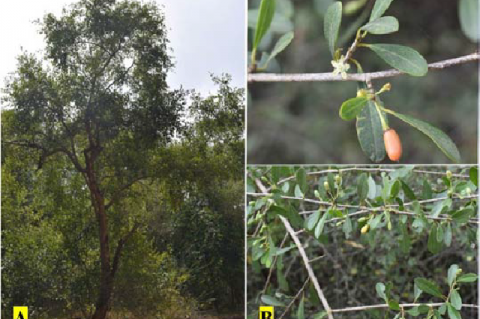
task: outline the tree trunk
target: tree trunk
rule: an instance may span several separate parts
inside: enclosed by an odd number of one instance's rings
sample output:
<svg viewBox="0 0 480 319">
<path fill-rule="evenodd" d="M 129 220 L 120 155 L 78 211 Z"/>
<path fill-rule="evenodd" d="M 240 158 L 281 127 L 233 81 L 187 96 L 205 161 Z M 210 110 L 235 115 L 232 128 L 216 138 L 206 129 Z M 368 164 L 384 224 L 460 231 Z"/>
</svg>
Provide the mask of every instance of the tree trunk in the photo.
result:
<svg viewBox="0 0 480 319">
<path fill-rule="evenodd" d="M 101 264 L 100 287 L 99 294 L 96 302 L 95 309 L 92 319 L 105 319 L 110 306 L 111 297 L 113 289 L 113 274 L 110 263 L 109 231 L 108 226 L 108 220 L 105 205 L 105 200 L 97 184 L 94 171 L 88 164 L 87 167 L 87 181 L 91 195 L 91 200 L 96 216 L 99 228 L 100 258 Z"/>
<path fill-rule="evenodd" d="M 97 210 L 96 212 L 99 228 L 100 255 L 101 265 L 100 289 L 96 305 L 96 309 L 92 319 L 105 319 L 110 305 L 110 301 L 113 289 L 113 274 L 110 265 L 110 256 L 107 217 L 103 197 L 100 196 L 101 201 L 97 202 Z"/>
</svg>

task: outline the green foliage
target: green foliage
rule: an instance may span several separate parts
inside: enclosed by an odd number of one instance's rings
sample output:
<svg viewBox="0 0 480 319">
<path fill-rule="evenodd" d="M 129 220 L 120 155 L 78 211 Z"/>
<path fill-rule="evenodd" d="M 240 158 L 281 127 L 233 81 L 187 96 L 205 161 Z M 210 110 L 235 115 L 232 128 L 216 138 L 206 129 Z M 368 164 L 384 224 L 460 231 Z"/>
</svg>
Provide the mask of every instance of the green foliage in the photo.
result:
<svg viewBox="0 0 480 319">
<path fill-rule="evenodd" d="M 467 37 L 473 42 L 477 42 L 480 38 L 479 21 L 479 10 L 478 1 L 472 0 L 460 0 L 458 3 L 458 12 L 460 23 L 462 30 Z"/>
<path fill-rule="evenodd" d="M 324 35 L 327 40 L 330 52 L 334 56 L 338 36 L 341 23 L 342 15 L 342 2 L 338 1 L 331 4 L 328 8 L 325 14 L 324 19 Z"/>
<path fill-rule="evenodd" d="M 183 123 L 183 136 L 177 141 L 152 153 L 154 171 L 162 176 L 133 184 L 109 210 L 111 242 L 116 243 L 138 222 L 140 228 L 126 243 L 116 278 L 112 312 L 117 315 L 154 316 L 161 318 L 181 318 L 192 315 L 199 309 L 226 311 L 241 311 L 237 306 L 243 304 L 243 199 L 243 167 L 244 155 L 243 136 L 244 104 L 243 89 L 231 87 L 229 76 L 213 78 L 218 85 L 218 93 L 205 97 L 191 93 L 190 121 Z M 17 131 L 14 120 L 14 110 L 4 110 L 2 114 L 3 151 L 2 168 L 3 238 L 2 315 L 9 316 L 13 304 L 28 304 L 31 309 L 46 317 L 59 318 L 79 314 L 86 317 L 91 316 L 99 287 L 98 232 L 84 178 L 61 153 L 53 155 L 38 171 L 38 153 L 5 141 L 10 141 Z M 122 154 L 135 151 L 127 149 L 131 144 L 125 144 L 115 152 Z M 104 184 L 113 188 L 115 184 Z"/>
<path fill-rule="evenodd" d="M 444 133 L 440 130 L 433 126 L 420 120 L 406 115 L 400 114 L 396 112 L 390 111 L 389 113 L 416 128 L 429 137 L 445 155 L 455 163 L 460 163 L 461 160 L 459 152 L 456 146 L 450 138 Z"/>
<path fill-rule="evenodd" d="M 428 66 L 426 60 L 416 51 L 408 47 L 392 44 L 369 44 L 364 46 L 366 46 L 377 54 L 381 58 L 387 63 L 391 66 L 410 75 L 415 76 L 424 76 L 428 71 Z"/>
<path fill-rule="evenodd" d="M 404 309 L 413 316 L 421 314 L 437 316 L 450 305 L 459 313 L 474 315 L 477 311 L 459 305 L 476 301 L 477 291 L 467 283 L 477 281 L 477 276 L 470 273 L 463 275 L 459 266 L 472 272 L 476 270 L 476 249 L 469 245 L 476 241 L 477 223 L 469 218 L 466 223 L 453 217 L 456 213 L 465 209 L 477 210 L 476 188 L 470 180 L 469 172 L 472 166 L 456 167 L 421 167 L 407 166 L 396 168 L 378 166 L 370 167 L 336 167 L 249 166 L 247 182 L 251 187 L 248 195 L 247 219 L 248 311 L 251 315 L 263 304 L 289 304 L 298 296 L 286 316 L 302 314 L 307 318 L 315 314 L 322 315 L 322 307 L 314 290 L 308 289 L 300 290 L 309 276 L 297 247 L 290 236 L 285 237 L 286 229 L 276 214 L 271 214 L 272 208 L 276 211 L 289 211 L 292 216 L 300 216 L 302 223 L 290 223 L 306 254 L 315 275 L 332 309 L 344 309 L 349 300 L 358 300 L 355 306 L 379 304 L 373 291 L 388 305 L 388 309 L 378 311 L 376 318 L 391 317 L 401 318 L 403 304 L 415 303 L 419 306 Z M 372 311 L 354 313 L 357 318 L 372 318 Z M 335 311 L 335 318 L 349 318 L 350 312 L 343 313 Z M 467 184 L 473 189 L 469 196 L 461 195 Z M 444 307 L 428 307 L 423 304 L 442 302 Z M 303 197 L 295 196 L 295 186 L 302 190 Z M 444 243 L 449 235 L 450 248 Z M 268 194 L 258 195 L 265 192 L 260 183 L 268 190 Z M 444 289 L 448 281 L 449 290 Z"/>
<path fill-rule="evenodd" d="M 376 0 L 370 16 L 370 22 L 374 21 L 382 17 L 382 16 L 385 12 L 390 6 L 393 0 Z"/>
<path fill-rule="evenodd" d="M 369 163 L 374 154 L 370 152 L 363 154 L 364 145 L 354 142 L 355 127 L 347 123 L 332 121 L 331 115 L 335 114 L 343 102 L 356 96 L 355 83 L 350 81 L 327 82 L 320 83 L 309 82 L 284 84 L 276 83 L 267 84 L 252 83 L 249 93 L 249 133 L 248 154 L 250 163 Z M 464 162 L 476 162 L 476 150 L 469 145 L 476 145 L 477 133 L 476 116 L 466 117 L 461 114 L 477 114 L 476 87 L 477 69 L 459 66 L 449 68 L 439 72 L 431 72 L 424 78 L 416 78 L 406 75 L 396 76 L 391 79 L 392 89 L 388 96 L 380 96 L 385 105 L 392 109 L 428 122 L 445 132 L 457 146 Z M 358 44 L 392 43 L 410 47 L 422 54 L 427 61 L 437 62 L 440 56 L 453 58 L 474 52 L 477 48 L 463 35 L 457 14 L 458 2 L 446 2 L 439 6 L 432 6 L 425 2 L 415 3 L 400 1 L 388 1 L 388 10 L 374 20 L 396 17 L 401 25 L 398 32 L 386 35 L 374 35 L 369 32 Z M 315 0 L 303 2 L 284 0 L 277 2 L 277 8 L 270 32 L 264 37 L 260 50 L 270 51 L 279 37 L 295 27 L 295 40 L 271 62 L 265 71 L 277 73 L 321 73 L 331 69 L 331 55 L 323 26 L 327 9 L 334 1 Z M 343 1 L 342 24 L 336 46 L 338 62 L 344 61 L 346 53 L 356 39 L 357 31 L 367 24 L 375 1 Z M 404 147 L 401 163 L 445 163 L 441 150 L 432 147 L 431 141 L 394 118 L 391 123 L 401 138 Z M 382 59 L 365 47 L 357 46 L 353 53 L 348 72 L 357 72 L 358 62 L 365 73 L 383 71 L 390 68 Z M 249 51 L 254 35 L 254 22 L 258 13 L 255 9 L 261 2 L 257 0 L 250 0 L 249 5 Z M 378 91 L 385 81 L 381 79 L 372 79 L 373 89 Z M 373 111 L 371 116 L 365 123 L 379 121 Z M 458 77 L 470 80 L 457 82 Z M 288 10 L 280 9 L 285 2 Z M 379 141 L 378 147 L 383 147 L 383 141 Z M 382 161 L 384 157 L 378 156 L 378 161 Z M 447 76 L 453 72 L 456 76 Z"/>
<path fill-rule="evenodd" d="M 374 102 L 370 98 L 367 102 L 367 106 L 363 108 L 359 115 L 357 115 L 356 122 L 356 130 L 358 139 L 362 150 L 372 162 L 381 162 L 385 157 L 386 153 L 383 138 L 383 129 L 380 114 L 382 114 L 384 121 L 388 122 L 387 115 L 382 111 L 379 112 Z M 366 84 L 361 84 L 360 86 L 361 90 L 366 88 Z M 377 96 L 377 103 L 381 103 L 381 100 Z"/>
<path fill-rule="evenodd" d="M 366 31 L 372 34 L 376 34 L 379 35 L 392 33 L 398 31 L 399 27 L 399 25 L 398 20 L 394 17 L 392 17 L 388 16 L 390 17 L 382 17 L 370 22 L 365 25 L 361 27 L 361 30 Z"/>
<path fill-rule="evenodd" d="M 276 5 L 276 0 L 261 0 L 260 5 L 258 10 L 249 10 L 249 27 L 255 27 L 255 34 L 252 43 L 252 48 L 250 64 L 251 71 L 262 70 L 266 70 L 271 62 L 273 61 L 278 54 L 285 50 L 294 38 L 294 32 L 290 30 L 291 28 L 287 27 L 290 23 L 288 13 L 294 9 L 289 7 L 288 2 L 282 1 L 279 2 L 279 6 Z M 261 59 L 258 63 L 256 57 L 257 49 L 261 46 L 263 38 L 272 31 L 277 31 L 283 34 L 278 40 L 270 53 L 263 52 Z M 275 10 L 284 12 L 284 15 L 280 15 Z"/>
<path fill-rule="evenodd" d="M 365 97 L 357 97 L 348 100 L 344 102 L 341 106 L 339 113 L 340 116 L 343 120 L 348 121 L 355 119 L 361 112 L 369 100 Z"/>
</svg>

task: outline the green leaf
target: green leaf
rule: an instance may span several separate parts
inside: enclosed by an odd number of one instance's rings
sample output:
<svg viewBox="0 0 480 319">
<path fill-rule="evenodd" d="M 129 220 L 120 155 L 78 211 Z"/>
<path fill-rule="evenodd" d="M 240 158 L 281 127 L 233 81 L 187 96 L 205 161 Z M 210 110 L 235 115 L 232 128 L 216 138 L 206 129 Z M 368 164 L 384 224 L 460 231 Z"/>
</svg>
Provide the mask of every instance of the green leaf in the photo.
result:
<svg viewBox="0 0 480 319">
<path fill-rule="evenodd" d="M 413 76 L 424 76 L 428 71 L 428 65 L 425 59 L 415 50 L 411 48 L 404 46 L 393 44 L 370 44 L 365 45 L 372 50 L 389 65 L 398 70 L 404 72 Z"/>
<path fill-rule="evenodd" d="M 317 225 L 315 229 L 315 238 L 319 238 L 323 231 L 324 225 L 327 218 L 329 214 L 328 210 L 327 212 L 324 213 Z"/>
<path fill-rule="evenodd" d="M 452 240 L 452 232 L 451 225 L 452 224 L 448 223 L 445 233 L 444 237 L 444 241 L 447 247 L 450 247 Z"/>
<path fill-rule="evenodd" d="M 416 316 L 420 315 L 419 309 L 417 305 L 416 307 L 414 307 L 406 311 L 406 313 L 410 314 L 412 316 Z"/>
<path fill-rule="evenodd" d="M 360 202 L 364 201 L 367 196 L 369 189 L 369 187 L 367 179 L 367 174 L 365 173 L 363 173 L 358 177 L 357 182 L 357 192 L 359 199 Z"/>
<path fill-rule="evenodd" d="M 454 264 L 452 264 L 449 268 L 447 273 L 447 277 L 449 286 L 451 286 L 453 283 L 457 275 L 458 265 Z"/>
<path fill-rule="evenodd" d="M 384 284 L 382 283 L 377 283 L 376 286 L 376 291 L 378 296 L 383 299 L 387 302 L 387 298 L 388 299 L 385 293 L 385 289 L 386 289 Z"/>
<path fill-rule="evenodd" d="M 376 0 L 375 4 L 372 10 L 370 18 L 370 21 L 373 21 L 381 17 L 389 7 L 391 3 L 394 0 Z"/>
<path fill-rule="evenodd" d="M 378 35 L 387 34 L 395 32 L 399 30 L 399 25 L 398 21 L 395 17 L 389 16 L 385 17 L 382 17 L 370 22 L 360 28 L 363 30 L 369 32 L 369 33 Z"/>
<path fill-rule="evenodd" d="M 438 224 L 436 236 L 436 239 L 437 241 L 440 245 L 440 247 L 442 242 L 443 244 L 444 238 L 444 231 L 442 225 L 443 224 Z"/>
<path fill-rule="evenodd" d="M 410 237 L 408 233 L 408 229 L 406 225 L 407 224 L 402 223 L 401 225 L 402 239 L 400 242 L 400 246 L 403 253 L 405 254 L 409 252 L 411 246 L 411 242 Z"/>
<path fill-rule="evenodd" d="M 398 302 L 394 300 L 389 300 L 388 303 L 389 308 L 396 311 L 400 311 L 400 307 Z"/>
<path fill-rule="evenodd" d="M 314 319 L 322 319 L 327 316 L 327 312 L 326 311 L 322 311 L 318 313 L 314 316 Z"/>
<path fill-rule="evenodd" d="M 270 55 L 266 61 L 264 65 L 262 65 L 262 68 L 266 68 L 270 62 L 273 58 L 284 50 L 290 43 L 293 40 L 294 36 L 294 32 L 292 31 L 283 35 L 277 42 Z"/>
<path fill-rule="evenodd" d="M 303 319 L 305 318 L 304 309 L 304 298 L 303 296 L 299 304 L 299 306 L 297 312 L 297 319 Z"/>
<path fill-rule="evenodd" d="M 347 239 L 349 238 L 350 234 L 351 233 L 353 228 L 352 225 L 351 219 L 347 216 L 343 225 L 342 229 L 345 234 Z"/>
<path fill-rule="evenodd" d="M 454 221 L 460 224 L 463 224 L 467 223 L 474 212 L 473 208 L 472 207 L 468 207 L 461 210 L 457 211 L 452 214 L 452 217 Z"/>
<path fill-rule="evenodd" d="M 429 235 L 428 242 L 427 247 L 428 245 L 428 249 L 432 254 L 436 254 L 441 250 L 442 246 L 442 243 L 437 240 L 437 226 L 438 225 L 434 224 L 431 229 Z"/>
<path fill-rule="evenodd" d="M 377 227 L 380 223 L 382 219 L 383 215 L 384 214 L 379 214 L 369 221 L 370 228 L 373 230 L 377 228 Z"/>
<path fill-rule="evenodd" d="M 285 247 L 280 249 L 276 249 L 274 254 L 272 255 L 276 256 L 280 256 L 293 249 L 297 247 L 295 245 L 291 245 L 293 246 Z"/>
<path fill-rule="evenodd" d="M 431 186 L 427 179 L 424 179 L 423 183 L 422 194 L 423 198 L 426 199 L 431 199 L 433 196 L 433 191 Z"/>
<path fill-rule="evenodd" d="M 303 167 L 299 169 L 298 169 L 296 173 L 296 180 L 301 189 L 302 193 L 306 193 L 306 192 L 308 189 L 307 181 L 307 177 L 305 169 Z"/>
<path fill-rule="evenodd" d="M 402 181 L 402 188 L 404 193 L 407 198 L 411 200 L 415 200 L 417 199 L 414 192 L 412 190 L 406 183 Z"/>
<path fill-rule="evenodd" d="M 462 306 L 462 300 L 460 295 L 457 290 L 453 290 L 450 295 L 450 301 L 453 307 L 457 310 L 461 310 Z"/>
<path fill-rule="evenodd" d="M 374 199 L 376 196 L 376 184 L 374 180 L 371 176 L 369 176 L 368 181 L 368 192 L 367 197 L 370 199 Z"/>
<path fill-rule="evenodd" d="M 268 305 L 273 306 L 284 307 L 286 306 L 283 302 L 272 296 L 268 295 L 262 295 L 261 298 L 262 303 Z"/>
<path fill-rule="evenodd" d="M 313 230 L 315 226 L 318 222 L 320 218 L 320 211 L 315 211 L 314 213 L 310 215 L 307 221 L 307 229 L 312 230 Z"/>
<path fill-rule="evenodd" d="M 361 148 L 371 161 L 376 162 L 380 162 L 385 158 L 386 154 L 383 137 L 383 130 L 378 112 L 377 111 L 374 102 L 369 100 L 366 107 L 363 108 L 361 112 L 357 117 L 356 127 L 357 135 Z M 376 101 L 380 103 L 378 96 Z M 366 88 L 363 85 L 359 87 Z M 387 115 L 384 113 L 385 119 Z"/>
<path fill-rule="evenodd" d="M 390 198 L 395 198 L 398 194 L 400 190 L 401 184 L 399 180 L 397 180 L 391 185 L 390 190 Z"/>
<path fill-rule="evenodd" d="M 444 296 L 443 295 L 439 287 L 434 283 L 424 278 L 415 278 L 415 280 L 414 281 L 418 288 L 424 292 L 437 297 L 441 298 Z"/>
<path fill-rule="evenodd" d="M 438 308 L 440 309 L 438 309 L 440 314 L 445 315 L 447 306 L 447 304 L 443 304 L 443 305 Z"/>
<path fill-rule="evenodd" d="M 449 318 L 452 319 L 461 319 L 461 315 L 460 314 L 451 304 L 447 304 L 447 309 Z"/>
<path fill-rule="evenodd" d="M 476 42 L 480 39 L 479 20 L 478 9 L 479 11 L 478 4 L 478 0 L 460 0 L 459 3 L 459 10 L 458 8 L 460 24 L 463 32 L 471 41 Z"/>
<path fill-rule="evenodd" d="M 330 192 L 332 192 L 332 194 L 335 190 L 335 182 L 334 175 L 332 173 L 328 173 L 327 177 L 329 188 L 330 188 Z"/>
<path fill-rule="evenodd" d="M 478 187 L 478 171 L 477 167 L 472 167 L 469 171 L 469 176 L 471 181 L 474 185 Z"/>
<path fill-rule="evenodd" d="M 469 283 L 477 281 L 478 277 L 476 274 L 472 273 L 467 273 L 469 274 L 465 274 L 458 277 L 457 280 L 458 283 Z"/>
<path fill-rule="evenodd" d="M 253 46 L 253 50 L 255 50 L 262 39 L 270 27 L 275 11 L 275 0 L 262 0 L 259 11 L 256 29 Z"/>
<path fill-rule="evenodd" d="M 330 5 L 327 10 L 324 16 L 324 34 L 328 44 L 332 56 L 334 56 L 335 49 L 342 18 L 342 2 L 338 1 Z"/>
<path fill-rule="evenodd" d="M 348 121 L 355 119 L 360 113 L 366 104 L 367 104 L 368 100 L 366 97 L 357 97 L 349 99 L 348 100 L 342 103 L 339 113 L 340 116 L 343 120 Z"/>
<path fill-rule="evenodd" d="M 304 197 L 304 195 L 302 191 L 301 190 L 300 184 L 299 186 L 298 183 L 295 187 L 294 192 L 295 197 L 302 198 Z"/>
<path fill-rule="evenodd" d="M 414 127 L 429 137 L 446 156 L 454 162 L 458 163 L 462 161 L 461 160 L 459 152 L 456 146 L 450 138 L 444 133 L 440 130 L 434 127 L 427 123 L 412 117 L 394 112 L 390 111 L 388 112 L 401 120 Z"/>
</svg>

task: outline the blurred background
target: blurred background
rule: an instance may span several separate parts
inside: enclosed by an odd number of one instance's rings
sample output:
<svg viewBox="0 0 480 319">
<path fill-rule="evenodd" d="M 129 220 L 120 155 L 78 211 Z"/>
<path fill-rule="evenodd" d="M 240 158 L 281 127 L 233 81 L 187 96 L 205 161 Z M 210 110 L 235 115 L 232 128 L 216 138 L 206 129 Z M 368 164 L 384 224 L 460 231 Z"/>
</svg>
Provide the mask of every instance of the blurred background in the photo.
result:
<svg viewBox="0 0 480 319">
<path fill-rule="evenodd" d="M 343 101 L 356 95 L 356 82 L 278 83 L 257 83 L 248 84 L 248 164 L 355 163 L 369 163 L 369 159 L 363 154 L 357 139 L 355 121 L 345 122 L 338 117 L 338 110 Z M 402 76 L 374 81 L 374 87 L 378 90 L 387 82 L 392 83 L 392 90 L 382 95 L 382 100 L 387 108 L 415 117 L 436 126 L 450 136 L 459 149 L 463 163 L 477 163 L 477 101 L 478 63 L 469 63 L 441 70 L 431 71 L 424 77 Z M 400 24 L 399 32 L 381 36 L 367 35 L 366 43 L 394 43 L 409 46 L 420 52 L 429 63 L 474 53 L 478 46 L 462 31 L 458 7 L 460 1 L 444 0 L 405 0 L 394 1 L 385 15 L 396 16 Z M 331 57 L 323 33 L 323 15 L 333 0 L 277 0 L 276 11 L 272 27 L 259 46 L 259 51 L 266 50 L 270 51 L 280 36 L 293 29 L 295 35 L 293 41 L 269 66 L 267 72 L 296 73 L 332 72 Z M 395 129 L 402 139 L 403 149 L 402 163 L 450 163 L 449 159 L 422 133 L 395 118 L 389 117 L 391 127 Z M 348 48 L 353 40 L 357 28 L 368 20 L 374 0 L 344 0 L 342 23 L 339 35 L 338 47 Z M 368 49 L 359 48 L 353 56 L 362 64 L 365 72 L 387 70 L 389 66 Z M 249 51 L 254 33 L 260 0 L 249 0 Z"/>
</svg>

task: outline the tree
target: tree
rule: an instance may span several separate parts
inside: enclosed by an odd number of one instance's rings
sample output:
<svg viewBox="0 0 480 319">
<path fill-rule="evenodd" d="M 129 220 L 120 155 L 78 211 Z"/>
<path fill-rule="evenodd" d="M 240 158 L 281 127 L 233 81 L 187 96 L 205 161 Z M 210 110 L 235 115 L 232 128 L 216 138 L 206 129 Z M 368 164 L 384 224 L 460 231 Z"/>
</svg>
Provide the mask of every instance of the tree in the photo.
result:
<svg viewBox="0 0 480 319">
<path fill-rule="evenodd" d="M 172 64 L 168 51 L 163 12 L 151 4 L 142 4 L 136 1 L 92 0 L 81 0 L 64 11 L 60 18 L 48 13 L 40 23 L 46 42 L 46 53 L 43 59 L 27 53 L 22 54 L 18 61 L 18 69 L 7 85 L 7 103 L 13 114 L 9 119 L 6 144 L 30 148 L 38 154 L 38 169 L 54 156 L 59 155 L 68 159 L 69 165 L 82 176 L 97 220 L 100 268 L 99 288 L 93 319 L 105 318 L 109 308 L 116 274 L 124 247 L 138 227 L 137 222 L 112 245 L 110 238 L 112 208 L 134 184 L 147 178 L 160 177 L 170 162 L 161 156 L 162 151 L 182 129 L 181 117 L 185 104 L 185 93 L 181 90 L 170 90 L 166 81 L 166 75 Z"/>
</svg>

